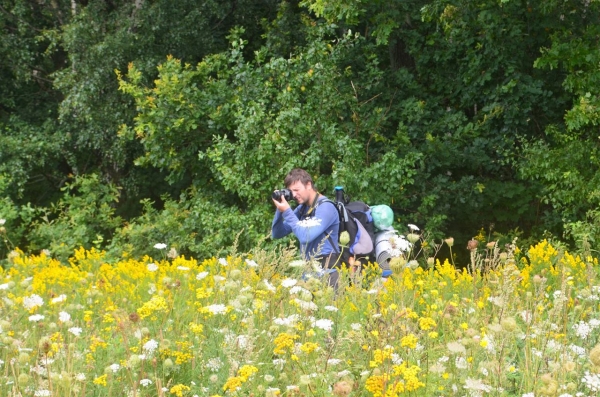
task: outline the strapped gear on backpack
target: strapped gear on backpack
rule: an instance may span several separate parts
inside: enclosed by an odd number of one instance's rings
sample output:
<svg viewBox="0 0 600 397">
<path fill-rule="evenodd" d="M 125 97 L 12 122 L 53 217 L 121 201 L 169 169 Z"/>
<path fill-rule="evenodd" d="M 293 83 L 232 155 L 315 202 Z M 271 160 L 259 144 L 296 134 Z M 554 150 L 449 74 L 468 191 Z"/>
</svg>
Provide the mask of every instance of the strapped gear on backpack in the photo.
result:
<svg viewBox="0 0 600 397">
<path fill-rule="evenodd" d="M 339 231 L 338 235 L 341 237 L 343 232 L 347 232 L 349 242 L 346 244 L 331 244 L 335 246 L 340 245 L 342 249 L 347 248 L 347 252 L 357 259 L 360 258 L 374 260 L 375 236 L 373 222 L 369 206 L 363 202 L 359 201 L 349 201 L 342 187 L 335 187 L 336 193 L 336 203 L 326 198 L 318 203 L 328 202 L 334 205 L 338 212 L 340 219 Z"/>
</svg>

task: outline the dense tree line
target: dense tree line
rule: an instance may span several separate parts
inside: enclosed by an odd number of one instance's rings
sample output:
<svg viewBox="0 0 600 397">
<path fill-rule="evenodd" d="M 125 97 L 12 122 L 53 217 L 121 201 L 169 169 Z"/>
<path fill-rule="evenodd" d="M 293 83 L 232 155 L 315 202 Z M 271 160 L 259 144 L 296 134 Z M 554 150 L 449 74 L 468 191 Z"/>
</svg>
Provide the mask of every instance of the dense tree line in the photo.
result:
<svg viewBox="0 0 600 397">
<path fill-rule="evenodd" d="M 315 174 L 320 191 L 329 195 L 335 185 L 344 185 L 353 198 L 392 206 L 400 223 L 415 223 L 438 237 L 451 235 L 464 242 L 479 232 L 532 240 L 553 235 L 588 252 L 600 233 L 599 184 L 600 3 L 593 1 L 438 0 L 384 1 L 321 0 L 129 1 L 0 0 L 0 219 L 4 219 L 2 256 L 17 246 L 31 251 L 47 248 L 61 257 L 80 245 L 136 254 L 152 252 L 153 243 L 164 242 L 184 253 L 198 256 L 213 255 L 236 240 L 244 249 L 266 241 L 273 209 L 268 197 L 290 168 L 300 166 Z"/>
</svg>

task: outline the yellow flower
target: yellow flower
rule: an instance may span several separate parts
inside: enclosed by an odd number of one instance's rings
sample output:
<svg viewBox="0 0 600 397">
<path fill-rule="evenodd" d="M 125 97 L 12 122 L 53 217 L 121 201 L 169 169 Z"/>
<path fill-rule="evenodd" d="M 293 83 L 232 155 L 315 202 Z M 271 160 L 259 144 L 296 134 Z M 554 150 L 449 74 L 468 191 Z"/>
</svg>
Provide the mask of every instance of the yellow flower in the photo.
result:
<svg viewBox="0 0 600 397">
<path fill-rule="evenodd" d="M 432 318 L 428 317 L 423 317 L 419 319 L 419 325 L 422 330 L 428 330 L 436 326 L 437 325 L 435 321 Z"/>
<path fill-rule="evenodd" d="M 183 393 L 189 391 L 190 391 L 190 387 L 187 386 L 182 384 L 178 384 L 170 388 L 170 394 L 174 394 L 178 397 L 183 397 Z"/>
<path fill-rule="evenodd" d="M 107 375 L 105 374 L 101 376 L 94 379 L 93 383 L 97 385 L 106 386 L 107 386 Z"/>
<path fill-rule="evenodd" d="M 285 354 L 286 350 L 293 348 L 294 344 L 294 340 L 300 337 L 297 335 L 292 335 L 285 333 L 281 333 L 274 339 L 275 348 L 273 352 L 276 354 Z"/>
<path fill-rule="evenodd" d="M 412 349 L 416 348 L 418 342 L 418 338 L 413 334 L 409 334 L 401 339 L 401 347 L 407 347 Z"/>
</svg>

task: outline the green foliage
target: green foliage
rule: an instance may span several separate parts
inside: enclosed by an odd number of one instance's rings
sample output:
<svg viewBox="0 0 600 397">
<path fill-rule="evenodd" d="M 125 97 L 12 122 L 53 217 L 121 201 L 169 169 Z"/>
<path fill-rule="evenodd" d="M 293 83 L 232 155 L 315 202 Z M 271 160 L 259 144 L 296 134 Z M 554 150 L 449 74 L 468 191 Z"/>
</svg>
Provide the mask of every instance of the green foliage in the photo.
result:
<svg viewBox="0 0 600 397">
<path fill-rule="evenodd" d="M 76 248 L 83 247 L 88 249 L 95 246 L 99 247 L 113 234 L 115 229 L 121 225 L 122 220 L 114 215 L 115 210 L 114 205 L 118 202 L 119 194 L 119 189 L 111 184 L 101 180 L 96 173 L 84 176 L 76 177 L 71 183 L 67 183 L 63 189 L 63 197 L 48 208 L 40 208 L 36 210 L 36 217 L 29 226 L 28 239 L 30 243 L 29 249 L 36 251 L 47 248 L 54 255 L 60 258 L 66 258 L 73 253 Z"/>
<path fill-rule="evenodd" d="M 585 227 L 595 230 L 591 215 L 598 207 L 597 193 L 600 54 L 597 44 L 600 3 L 551 0 L 536 4 L 511 1 L 383 1 L 379 0 L 227 1 L 143 1 L 33 2 L 0 0 L 0 107 L 0 174 L 3 178 L 0 214 L 6 221 L 7 248 L 17 245 L 38 249 L 65 238 L 64 254 L 78 242 L 117 249 L 121 242 L 142 255 L 141 247 L 164 241 L 182 251 L 204 256 L 230 244 L 241 229 L 240 245 L 245 250 L 267 234 L 273 207 L 267 198 L 291 167 L 304 167 L 313 174 L 322 193 L 330 194 L 334 185 L 343 185 L 353 198 L 392 206 L 399 220 L 426 226 L 434 236 L 452 235 L 459 241 L 471 238 L 474 230 L 491 229 L 503 234 L 521 228 L 526 238 L 546 232 L 578 240 Z M 107 224 L 102 228 L 84 209 L 83 201 L 117 196 L 112 186 L 121 186 L 118 202 L 110 199 L 100 212 Z M 71 177 L 102 181 L 71 188 L 64 185 Z M 88 228 L 67 227 L 74 218 L 91 223 Z M 119 230 L 120 216 L 130 222 Z"/>
</svg>

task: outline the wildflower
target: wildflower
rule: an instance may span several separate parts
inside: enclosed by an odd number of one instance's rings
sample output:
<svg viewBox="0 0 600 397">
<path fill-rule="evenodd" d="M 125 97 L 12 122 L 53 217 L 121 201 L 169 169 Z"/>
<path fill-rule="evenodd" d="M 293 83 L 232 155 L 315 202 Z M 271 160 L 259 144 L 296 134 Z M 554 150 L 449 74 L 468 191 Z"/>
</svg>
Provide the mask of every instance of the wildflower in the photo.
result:
<svg viewBox="0 0 600 397">
<path fill-rule="evenodd" d="M 29 316 L 29 321 L 32 322 L 37 322 L 42 320 L 46 317 L 44 315 L 36 314 L 35 315 Z"/>
<path fill-rule="evenodd" d="M 218 372 L 223 365 L 223 364 L 222 360 L 218 357 L 213 358 L 209 359 L 205 365 L 211 372 Z"/>
<path fill-rule="evenodd" d="M 447 347 L 450 352 L 456 354 L 465 354 L 466 352 L 465 346 L 458 342 L 449 342 L 448 344 L 447 342 Z"/>
<path fill-rule="evenodd" d="M 94 379 L 93 383 L 97 385 L 106 386 L 107 386 L 107 375 L 105 374 L 101 376 Z"/>
<path fill-rule="evenodd" d="M 108 368 L 108 370 L 112 371 L 114 373 L 118 372 L 119 368 L 120 370 L 120 365 L 115 363 L 116 364 L 111 364 Z"/>
<path fill-rule="evenodd" d="M 151 355 L 158 347 L 158 343 L 156 340 L 152 339 L 148 340 L 143 346 L 143 351 L 147 353 L 145 354 Z"/>
<path fill-rule="evenodd" d="M 156 243 L 154 246 L 155 249 L 163 250 L 164 249 L 168 246 L 167 245 L 163 243 Z"/>
<path fill-rule="evenodd" d="M 59 321 L 61 322 L 65 322 L 70 321 L 71 317 L 69 313 L 62 311 L 59 314 Z"/>
<path fill-rule="evenodd" d="M 328 365 L 336 365 L 342 362 L 342 360 L 341 359 L 331 358 L 332 359 L 328 359 L 327 362 Z"/>
<path fill-rule="evenodd" d="M 167 257 L 170 259 L 174 259 L 178 257 L 178 253 L 176 249 L 175 248 L 171 248 L 167 254 Z"/>
<path fill-rule="evenodd" d="M 592 329 L 587 323 L 583 321 L 579 321 L 578 323 L 573 325 L 573 329 L 574 329 L 577 336 L 582 339 L 587 339 L 592 330 Z"/>
<path fill-rule="evenodd" d="M 154 263 L 149 263 L 147 266 L 147 270 L 151 272 L 154 272 L 158 270 L 160 268 Z"/>
<path fill-rule="evenodd" d="M 282 280 L 281 285 L 282 286 L 286 288 L 290 288 L 296 285 L 297 284 L 297 280 L 295 279 L 285 278 L 287 279 Z"/>
<path fill-rule="evenodd" d="M 472 391 L 476 393 L 481 394 L 481 392 L 488 393 L 492 391 L 492 387 L 488 385 L 485 384 L 482 380 L 476 379 L 467 378 L 465 381 L 465 385 L 462 387 L 468 390 Z"/>
<path fill-rule="evenodd" d="M 223 266 L 228 266 L 228 263 L 226 258 L 219 258 L 218 261 L 219 264 Z"/>
<path fill-rule="evenodd" d="M 420 230 L 416 225 L 412 224 L 409 224 L 407 225 L 411 231 L 420 231 Z"/>
<path fill-rule="evenodd" d="M 52 299 L 51 302 L 53 304 L 62 302 L 66 300 L 67 296 L 64 294 L 62 294 L 57 297 Z"/>
<path fill-rule="evenodd" d="M 52 395 L 50 391 L 45 389 L 41 389 L 34 392 L 34 396 L 37 397 L 48 397 Z"/>
<path fill-rule="evenodd" d="M 86 380 L 86 375 L 83 373 L 79 373 L 75 375 L 75 379 L 78 381 L 82 382 Z"/>
<path fill-rule="evenodd" d="M 6 219 L 0 219 L 0 226 L 4 225 L 6 221 Z"/>
<path fill-rule="evenodd" d="M 209 273 L 205 271 L 203 272 L 201 272 L 196 275 L 196 280 L 201 280 L 207 277 Z"/>
<path fill-rule="evenodd" d="M 183 397 L 183 393 L 189 391 L 190 389 L 190 387 L 182 384 L 178 384 L 174 386 L 169 390 L 170 394 L 174 394 L 178 397 Z"/>
<path fill-rule="evenodd" d="M 336 383 L 335 383 L 333 387 L 333 391 L 332 391 L 335 396 L 340 396 L 344 397 L 349 395 L 352 391 L 352 386 L 349 382 L 345 381 L 341 381 Z"/>
<path fill-rule="evenodd" d="M 338 308 L 334 306 L 332 306 L 328 305 L 330 306 L 325 306 L 324 309 L 328 311 L 337 312 L 338 310 Z"/>
<path fill-rule="evenodd" d="M 454 238 L 451 237 L 444 240 L 444 242 L 450 247 L 452 247 L 454 243 Z"/>
<path fill-rule="evenodd" d="M 248 267 L 254 268 L 258 267 L 258 265 L 254 260 L 246 259 L 245 262 L 246 263 Z"/>
<path fill-rule="evenodd" d="M 152 384 L 153 383 L 152 380 L 145 378 L 147 379 L 141 379 L 139 383 L 143 386 L 146 387 Z"/>
<path fill-rule="evenodd" d="M 73 328 L 69 328 L 68 331 L 75 336 L 78 337 L 80 336 L 82 332 L 82 328 L 78 327 L 71 327 Z"/>
<path fill-rule="evenodd" d="M 290 262 L 288 266 L 292 268 L 301 268 L 305 266 L 306 262 L 303 260 L 295 260 L 291 262 Z"/>
<path fill-rule="evenodd" d="M 404 347 L 408 347 L 410 349 L 415 349 L 417 346 L 418 339 L 415 335 L 411 334 L 407 335 L 401 339 L 400 340 L 400 346 Z"/>
<path fill-rule="evenodd" d="M 226 306 L 222 304 L 214 304 L 206 307 L 204 309 L 208 311 L 214 315 L 221 314 L 226 314 L 228 310 Z"/>
<path fill-rule="evenodd" d="M 26 310 L 30 311 L 38 307 L 41 307 L 44 303 L 43 299 L 38 295 L 36 294 L 32 294 L 32 295 L 23 299 L 23 306 L 24 306 Z"/>
<path fill-rule="evenodd" d="M 316 327 L 326 331 L 328 331 L 332 330 L 333 322 L 332 320 L 326 319 L 318 319 L 320 320 L 316 320 L 313 325 Z"/>
<path fill-rule="evenodd" d="M 352 330 L 356 331 L 360 331 L 362 329 L 362 325 L 359 323 L 352 323 L 350 326 Z"/>
</svg>

